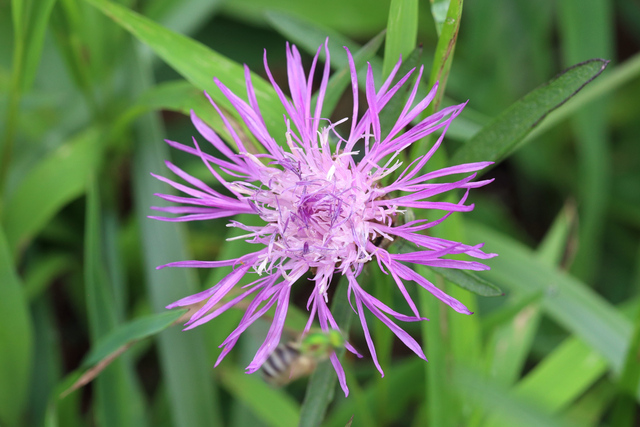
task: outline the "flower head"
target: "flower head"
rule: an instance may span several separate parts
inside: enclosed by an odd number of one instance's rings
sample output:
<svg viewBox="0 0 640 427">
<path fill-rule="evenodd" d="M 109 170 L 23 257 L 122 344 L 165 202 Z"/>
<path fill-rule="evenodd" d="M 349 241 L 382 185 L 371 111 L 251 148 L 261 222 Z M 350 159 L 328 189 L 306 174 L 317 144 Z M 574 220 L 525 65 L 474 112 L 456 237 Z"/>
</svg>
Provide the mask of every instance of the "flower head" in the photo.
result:
<svg viewBox="0 0 640 427">
<path fill-rule="evenodd" d="M 157 194 L 163 199 L 183 206 L 153 207 L 178 217 L 153 217 L 167 221 L 206 220 L 244 214 L 255 214 L 263 221 L 261 226 L 249 226 L 231 219 L 227 225 L 245 230 L 243 238 L 255 248 L 239 258 L 219 261 L 181 261 L 166 265 L 184 267 L 211 267 L 232 266 L 233 270 L 214 287 L 171 304 L 168 308 L 202 304 L 186 324 L 188 330 L 209 321 L 243 300 L 248 300 L 245 313 L 238 327 L 225 339 L 217 365 L 234 346 L 242 332 L 275 305 L 274 318 L 265 340 L 247 369 L 248 374 L 257 371 L 279 343 L 285 320 L 292 286 L 304 286 L 309 288 L 307 333 L 316 317 L 323 331 L 340 330 L 329 309 L 327 292 L 336 273 L 348 281 L 349 301 L 360 318 L 368 347 L 377 368 L 382 374 L 364 314 L 365 307 L 389 327 L 420 358 L 426 358 L 418 343 L 392 320 L 411 321 L 423 320 L 403 283 L 411 280 L 460 313 L 471 314 L 463 304 L 446 294 L 406 265 L 410 263 L 457 269 L 484 270 L 489 268 L 478 262 L 445 259 L 449 255 L 464 254 L 480 259 L 493 257 L 481 250 L 482 245 L 471 246 L 425 235 L 421 232 L 441 222 L 454 211 L 471 211 L 474 206 L 465 204 L 469 189 L 486 185 L 490 180 L 474 182 L 475 173 L 491 162 L 464 164 L 424 173 L 423 168 L 438 148 L 450 123 L 461 111 L 465 104 L 448 107 L 422 120 L 417 119 L 435 97 L 437 86 L 415 103 L 423 68 L 419 69 L 405 105 L 391 130 L 383 135 L 379 115 L 391 99 L 413 74 L 415 68 L 392 84 L 400 66 L 400 61 L 378 90 L 369 64 L 366 77 L 366 112 L 359 118 L 358 82 L 353 58 L 347 48 L 353 91 L 353 112 L 348 137 L 341 136 L 332 123 L 320 116 L 329 77 L 329 50 L 325 42 L 326 59 L 316 103 L 312 106 L 312 86 L 314 73 L 322 46 L 318 50 L 308 76 L 304 71 L 297 47 L 287 45 L 287 64 L 290 99 L 285 95 L 274 79 L 264 58 L 266 73 L 286 111 L 284 135 L 270 135 L 257 102 L 248 67 L 245 71 L 248 102 L 235 95 L 219 79 L 213 79 L 263 149 L 263 154 L 251 152 L 214 101 L 208 98 L 220 115 L 232 140 L 232 148 L 192 112 L 191 117 L 197 131 L 223 155 L 219 158 L 203 152 L 194 137 L 194 147 L 167 140 L 172 147 L 200 157 L 211 173 L 226 190 L 224 195 L 166 161 L 167 167 L 188 185 L 157 176 L 184 194 L 180 196 Z M 384 272 L 391 275 L 411 310 L 411 316 L 399 313 L 372 296 L 358 280 L 364 265 L 374 260 Z M 418 140 L 437 131 L 441 132 L 434 145 L 402 169 L 401 153 Z M 434 221 L 418 220 L 400 223 L 407 209 L 427 209 L 447 212 Z M 402 238 L 420 249 L 414 252 L 398 254 L 386 250 L 380 242 L 390 242 Z M 429 200 L 435 195 L 462 188 L 466 193 L 458 203 Z M 346 394 L 345 374 L 334 352 L 331 359 Z M 248 273 L 257 273 L 253 282 L 232 293 L 241 279 Z M 464 178 L 447 183 L 431 181 L 454 174 L 468 174 Z M 388 177 L 395 173 L 398 177 L 390 183 Z M 310 281 L 299 280 L 310 273 Z M 358 354 L 347 341 L 347 349 Z"/>
</svg>

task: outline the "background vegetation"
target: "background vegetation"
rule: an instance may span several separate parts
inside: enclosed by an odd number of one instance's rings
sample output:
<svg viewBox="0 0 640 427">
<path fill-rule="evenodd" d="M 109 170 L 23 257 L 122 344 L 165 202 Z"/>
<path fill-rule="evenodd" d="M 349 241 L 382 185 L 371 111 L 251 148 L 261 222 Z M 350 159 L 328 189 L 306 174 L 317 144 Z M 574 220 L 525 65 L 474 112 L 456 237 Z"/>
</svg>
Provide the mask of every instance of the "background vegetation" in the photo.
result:
<svg viewBox="0 0 640 427">
<path fill-rule="evenodd" d="M 632 0 L 475 0 L 462 4 L 462 0 L 343 0 L 309 1 L 265 0 L 168 0 L 107 2 L 103 0 L 17 0 L 0 2 L 0 131 L 2 146 L 0 168 L 0 426 L 278 426 L 307 425 L 344 426 L 353 415 L 353 426 L 488 426 L 635 425 L 639 392 L 640 291 L 640 5 Z M 435 280 L 477 312 L 472 316 L 457 315 L 425 292 L 420 293 L 421 309 L 432 321 L 407 326 L 423 344 L 429 364 L 405 352 L 381 324 L 374 326 L 375 340 L 386 376 L 381 380 L 369 358 L 344 360 L 351 393 L 346 399 L 338 389 L 324 416 L 323 410 L 336 385 L 316 373 L 307 392 L 305 379 L 278 390 L 242 372 L 266 332 L 266 322 L 251 329 L 221 366 L 212 370 L 221 342 L 242 316 L 238 309 L 189 333 L 171 325 L 181 313 L 164 312 L 164 305 L 217 282 L 223 271 L 155 270 L 156 265 L 183 259 L 216 259 L 243 252 L 243 242 L 227 243 L 224 221 L 173 225 L 147 219 L 156 193 L 169 190 L 148 173 L 166 173 L 162 160 L 171 158 L 188 172 L 211 182 L 199 159 L 168 151 L 163 137 L 188 143 L 195 132 L 186 115 L 192 108 L 218 130 L 221 124 L 201 93 L 205 89 L 220 100 L 211 78 L 216 76 L 241 95 L 245 91 L 237 63 L 246 63 L 261 76 L 264 47 L 278 79 L 286 78 L 284 40 L 296 43 L 309 56 L 330 36 L 337 119 L 349 114 L 350 96 L 339 100 L 340 71 L 347 65 L 341 45 L 359 54 L 361 70 L 369 59 L 378 75 L 386 74 L 399 55 L 425 65 L 424 89 L 436 80 L 447 83 L 442 104 L 471 100 L 450 130 L 438 162 L 494 159 L 498 164 L 484 175 L 497 181 L 470 195 L 477 208 L 471 214 L 454 215 L 434 233 L 468 242 L 487 242 L 487 250 L 501 254 L 488 262 L 493 269 L 466 286 L 482 294 L 492 294 L 491 284 L 501 287 L 504 296 L 479 296 L 436 276 Z M 376 295 L 388 301 L 396 297 L 386 277 L 366 271 Z M 283 126 L 277 99 L 267 93 L 272 102 L 260 105 L 271 127 Z M 288 327 L 299 330 L 305 314 L 301 305 L 289 315 Z M 612 60 L 600 76 L 603 61 L 588 62 L 552 80 L 561 70 L 594 57 Z M 100 371 L 100 375 L 86 387 L 68 391 L 83 373 L 86 379 Z M 358 349 L 367 348 L 357 327 L 350 332 Z M 105 356 L 125 351 L 102 371 Z M 296 301 L 307 299 L 302 286 Z"/>
</svg>

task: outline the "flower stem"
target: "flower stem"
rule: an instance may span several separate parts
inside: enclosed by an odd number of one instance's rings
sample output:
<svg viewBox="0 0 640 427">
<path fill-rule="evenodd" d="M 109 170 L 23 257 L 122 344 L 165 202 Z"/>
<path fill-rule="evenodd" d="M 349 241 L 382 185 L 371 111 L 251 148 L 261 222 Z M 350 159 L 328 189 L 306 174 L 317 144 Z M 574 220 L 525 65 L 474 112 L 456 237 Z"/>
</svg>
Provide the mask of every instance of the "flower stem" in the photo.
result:
<svg viewBox="0 0 640 427">
<path fill-rule="evenodd" d="M 336 386 L 337 377 L 330 361 L 328 360 L 319 364 L 309 381 L 303 403 L 301 409 L 299 427 L 314 427 L 320 425 L 325 415 L 328 406 L 333 399 Z M 338 282 L 336 292 L 333 297 L 331 311 L 337 323 L 345 334 L 349 329 L 352 317 L 352 311 L 347 299 L 348 283 L 344 280 L 339 280 L 341 276 L 336 276 L 333 280 Z M 345 349 L 343 348 L 336 351 L 338 357 L 342 358 L 344 354 Z"/>
</svg>

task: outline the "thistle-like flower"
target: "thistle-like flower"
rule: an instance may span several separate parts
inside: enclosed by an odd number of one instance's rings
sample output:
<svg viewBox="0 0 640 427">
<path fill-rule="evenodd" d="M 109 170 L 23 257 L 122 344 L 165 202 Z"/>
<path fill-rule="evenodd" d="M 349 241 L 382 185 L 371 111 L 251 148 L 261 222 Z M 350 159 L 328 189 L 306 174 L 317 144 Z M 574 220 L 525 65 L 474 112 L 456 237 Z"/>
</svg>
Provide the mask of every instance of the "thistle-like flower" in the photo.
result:
<svg viewBox="0 0 640 427">
<path fill-rule="evenodd" d="M 275 305 L 275 314 L 265 340 L 247 368 L 248 374 L 257 371 L 279 344 L 287 312 L 292 286 L 305 286 L 309 291 L 307 333 L 316 317 L 323 331 L 340 330 L 328 307 L 328 290 L 334 275 L 346 276 L 350 303 L 361 321 L 367 345 L 377 369 L 382 373 L 365 317 L 365 307 L 391 329 L 395 335 L 421 358 L 425 356 L 419 344 L 392 320 L 411 321 L 423 320 L 405 287 L 405 281 L 413 281 L 458 312 L 472 314 L 463 304 L 446 294 L 405 264 L 410 263 L 438 267 L 486 271 L 487 266 L 478 262 L 446 259 L 448 255 L 464 254 L 483 260 L 495 256 L 481 251 L 482 244 L 471 246 L 422 234 L 424 230 L 443 222 L 452 212 L 473 210 L 473 205 L 465 205 L 469 190 L 487 184 L 492 180 L 473 182 L 477 172 L 491 162 L 466 164 L 425 172 L 424 167 L 440 145 L 450 123 L 462 110 L 465 104 L 447 107 L 411 126 L 434 98 L 437 86 L 414 105 L 423 71 L 421 67 L 398 119 L 387 134 L 381 133 L 380 114 L 392 98 L 414 73 L 413 69 L 391 86 L 400 66 L 400 61 L 377 91 L 370 64 L 367 70 L 365 91 L 368 110 L 359 118 L 358 82 L 353 57 L 347 49 L 353 92 L 353 113 L 348 137 L 340 137 L 335 124 L 320 116 L 330 74 L 328 45 L 324 44 L 326 59 L 315 106 L 311 104 L 314 73 L 322 46 L 318 49 L 307 77 L 297 47 L 287 45 L 287 64 L 290 99 L 274 80 L 264 55 L 265 71 L 286 111 L 284 135 L 270 135 L 263 120 L 247 66 L 245 72 L 248 102 L 235 95 L 219 79 L 213 79 L 257 141 L 264 147 L 264 154 L 252 153 L 214 101 L 209 99 L 223 121 L 232 140 L 230 147 L 192 111 L 191 118 L 198 131 L 224 158 L 218 158 L 202 151 L 194 137 L 194 147 L 167 140 L 174 148 L 200 157 L 213 176 L 226 190 L 224 195 L 167 161 L 167 167 L 188 184 L 181 184 L 160 176 L 153 175 L 181 192 L 182 196 L 158 194 L 161 199 L 184 206 L 153 207 L 178 217 L 152 217 L 167 221 L 207 220 L 244 214 L 257 214 L 264 224 L 249 226 L 230 219 L 227 225 L 247 231 L 242 237 L 256 248 L 239 258 L 219 261 L 180 261 L 161 266 L 208 268 L 232 266 L 232 271 L 212 288 L 170 304 L 168 308 L 201 304 L 185 325 L 190 329 L 209 321 L 245 299 L 246 309 L 240 324 L 226 339 L 216 365 L 229 353 L 243 331 Z M 384 272 L 391 275 L 413 314 L 404 316 L 372 296 L 358 279 L 364 265 L 374 260 Z M 430 149 L 413 160 L 401 171 L 400 154 L 418 140 L 437 131 L 441 132 Z M 397 221 L 408 209 L 427 209 L 447 212 L 437 220 Z M 389 252 L 381 242 L 403 239 L 419 247 L 418 251 L 399 254 Z M 439 194 L 461 188 L 466 192 L 458 203 L 428 200 Z M 344 392 L 348 393 L 344 372 L 334 352 L 330 357 Z M 234 292 L 240 280 L 248 273 L 256 273 L 256 280 Z M 454 174 L 467 174 L 464 178 L 447 183 L 429 181 Z M 347 342 L 346 348 L 357 355 L 356 350 Z M 310 280 L 301 280 L 308 273 Z"/>
</svg>

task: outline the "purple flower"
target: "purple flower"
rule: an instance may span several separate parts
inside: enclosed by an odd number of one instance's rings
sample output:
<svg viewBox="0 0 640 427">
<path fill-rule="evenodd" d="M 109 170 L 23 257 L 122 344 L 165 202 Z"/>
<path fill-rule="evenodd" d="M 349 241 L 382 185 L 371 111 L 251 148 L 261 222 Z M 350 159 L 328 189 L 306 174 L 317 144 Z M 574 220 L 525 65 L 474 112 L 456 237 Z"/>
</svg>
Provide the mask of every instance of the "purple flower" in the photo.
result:
<svg viewBox="0 0 640 427">
<path fill-rule="evenodd" d="M 375 87 L 371 66 L 367 69 L 366 90 L 367 111 L 359 118 L 357 74 L 352 56 L 347 49 L 352 82 L 353 108 L 349 136 L 339 136 L 335 125 L 320 116 L 329 77 L 329 50 L 325 42 L 326 59 L 316 103 L 312 105 L 312 84 L 321 45 L 306 76 L 297 47 L 287 45 L 287 65 L 290 100 L 274 80 L 264 57 L 265 70 L 286 111 L 286 134 L 272 136 L 267 130 L 257 102 L 248 67 L 245 71 L 248 102 L 235 95 L 218 78 L 214 81 L 236 110 L 254 137 L 264 148 L 264 154 L 252 153 L 213 100 L 209 99 L 220 115 L 233 141 L 233 150 L 192 111 L 191 118 L 199 133 L 225 157 L 218 158 L 203 152 L 194 137 L 194 148 L 168 140 L 172 147 L 200 157 L 210 172 L 227 191 L 223 194 L 166 161 L 167 167 L 188 184 L 181 184 L 160 176 L 153 175 L 181 192 L 181 196 L 158 194 L 160 198 L 184 206 L 152 207 L 178 217 L 152 217 L 167 221 L 206 220 L 244 214 L 258 215 L 264 224 L 250 227 L 232 219 L 227 225 L 247 231 L 242 237 L 257 249 L 236 259 L 217 261 L 180 261 L 163 266 L 206 268 L 232 266 L 233 270 L 214 287 L 171 304 L 168 308 L 201 304 L 186 325 L 190 329 L 209 321 L 245 299 L 246 310 L 238 327 L 224 341 L 216 366 L 234 346 L 242 332 L 275 305 L 274 318 L 265 340 L 247 369 L 248 374 L 257 371 L 280 342 L 292 286 L 309 286 L 307 333 L 316 317 L 323 331 L 339 328 L 328 307 L 327 292 L 334 274 L 346 276 L 350 304 L 360 318 L 368 347 L 377 368 L 382 373 L 365 317 L 365 307 L 392 330 L 394 334 L 421 358 L 425 356 L 419 344 L 392 320 L 411 321 L 423 320 L 403 283 L 412 280 L 460 313 L 472 314 L 463 304 L 446 294 L 405 264 L 410 263 L 438 267 L 486 271 L 487 266 L 478 262 L 445 259 L 447 255 L 465 254 L 473 258 L 486 259 L 495 256 L 481 251 L 482 244 L 473 246 L 428 236 L 421 232 L 445 220 L 452 212 L 473 210 L 473 205 L 464 205 L 469 190 L 487 184 L 492 180 L 474 182 L 475 172 L 492 163 L 486 162 L 459 165 L 424 173 L 423 168 L 440 145 L 450 123 L 461 111 L 465 104 L 447 107 L 409 127 L 433 100 L 437 85 L 423 98 L 414 103 L 423 70 L 421 66 L 403 110 L 388 134 L 381 134 L 380 114 L 384 107 L 413 74 L 413 69 L 392 86 L 400 61 L 378 91 Z M 400 314 L 372 296 L 357 279 L 366 263 L 375 261 L 384 272 L 391 275 L 411 310 L 411 315 Z M 441 132 L 432 148 L 402 169 L 401 153 L 415 142 L 437 131 Z M 399 225 L 406 209 L 429 209 L 447 212 L 434 221 L 416 220 Z M 422 249 L 415 252 L 396 254 L 386 250 L 379 242 L 403 239 Z M 464 197 L 457 203 L 430 201 L 433 196 L 456 189 L 465 189 Z M 344 391 L 348 393 L 344 372 L 334 352 L 331 359 Z M 226 298 L 247 273 L 257 273 L 257 279 Z M 471 174 L 448 184 L 432 180 L 454 174 Z M 388 184 L 390 174 L 399 172 L 398 178 Z M 299 280 L 306 274 L 311 274 L 311 282 Z M 357 355 L 356 350 L 347 343 L 346 348 Z"/>
</svg>

